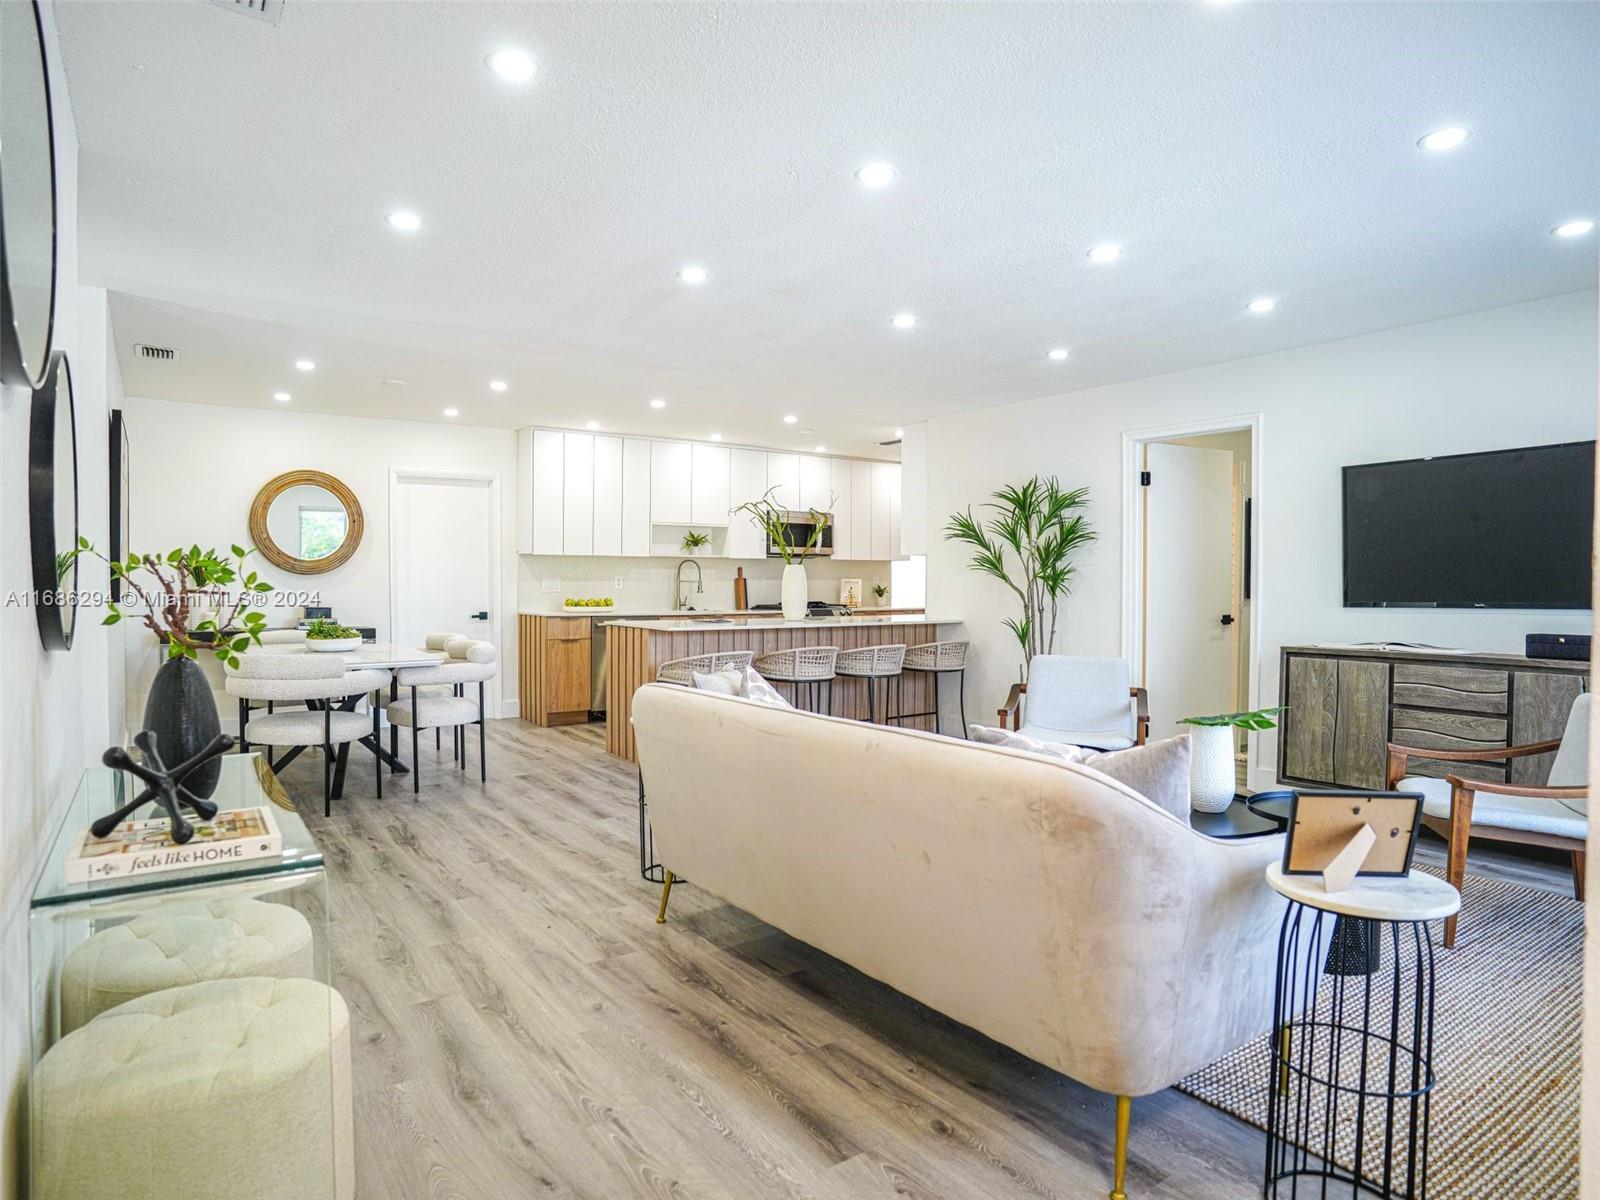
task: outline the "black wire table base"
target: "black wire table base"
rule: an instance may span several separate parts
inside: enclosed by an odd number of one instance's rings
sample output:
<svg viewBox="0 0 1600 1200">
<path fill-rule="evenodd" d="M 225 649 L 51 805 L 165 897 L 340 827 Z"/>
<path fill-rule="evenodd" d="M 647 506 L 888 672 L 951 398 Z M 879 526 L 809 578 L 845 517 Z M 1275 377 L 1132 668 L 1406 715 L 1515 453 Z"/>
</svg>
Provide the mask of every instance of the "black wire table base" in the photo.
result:
<svg viewBox="0 0 1600 1200">
<path fill-rule="evenodd" d="M 1344 1200 L 1371 1197 L 1425 1200 L 1427 1190 L 1429 1103 L 1433 1088 L 1434 984 L 1433 945 L 1426 922 L 1390 921 L 1339 916 L 1290 901 L 1280 931 L 1270 1068 L 1264 1200 Z"/>
</svg>

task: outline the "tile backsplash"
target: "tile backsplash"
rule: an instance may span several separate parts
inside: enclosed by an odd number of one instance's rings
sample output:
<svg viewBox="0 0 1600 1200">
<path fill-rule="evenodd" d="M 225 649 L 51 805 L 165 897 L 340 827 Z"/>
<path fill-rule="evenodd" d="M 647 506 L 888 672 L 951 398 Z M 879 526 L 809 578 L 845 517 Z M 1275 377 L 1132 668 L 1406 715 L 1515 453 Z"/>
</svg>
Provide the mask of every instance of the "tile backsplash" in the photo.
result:
<svg viewBox="0 0 1600 1200">
<path fill-rule="evenodd" d="M 616 557 L 519 555 L 518 563 L 518 603 L 521 611 L 559 611 L 566 597 L 610 597 L 623 609 L 657 608 L 664 612 L 671 608 L 674 574 L 683 557 Z M 689 601 L 695 608 L 732 608 L 733 584 L 737 568 L 745 569 L 750 604 L 778 603 L 783 562 L 777 559 L 738 560 L 719 557 L 693 558 L 703 572 L 703 592 L 694 594 L 694 569 L 684 568 Z M 840 579 L 860 579 L 867 604 L 876 603 L 869 590 L 876 583 L 891 584 L 889 562 L 854 560 L 836 562 L 826 559 L 806 560 L 810 599 L 835 603 L 840 600 Z M 543 591 L 545 580 L 560 581 L 555 591 Z M 893 603 L 892 591 L 885 602 Z"/>
</svg>

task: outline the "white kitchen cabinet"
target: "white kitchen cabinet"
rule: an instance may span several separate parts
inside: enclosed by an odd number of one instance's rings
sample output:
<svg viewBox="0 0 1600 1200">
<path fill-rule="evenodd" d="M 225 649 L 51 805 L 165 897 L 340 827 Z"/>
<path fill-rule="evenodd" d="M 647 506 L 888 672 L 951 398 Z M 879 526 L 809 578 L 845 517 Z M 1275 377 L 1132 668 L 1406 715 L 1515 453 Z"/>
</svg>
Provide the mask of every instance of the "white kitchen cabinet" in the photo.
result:
<svg viewBox="0 0 1600 1200">
<path fill-rule="evenodd" d="M 689 525 L 692 521 L 692 448 L 690 443 L 675 441 L 651 442 L 651 520 L 655 524 Z"/>
<path fill-rule="evenodd" d="M 565 433 L 564 440 L 563 517 L 563 542 L 561 552 L 566 555 L 589 555 L 593 553 L 594 457 L 594 437 L 589 434 Z"/>
<path fill-rule="evenodd" d="M 516 547 L 519 554 L 533 554 L 533 431 L 530 427 L 519 430 L 517 434 L 516 515 Z"/>
<path fill-rule="evenodd" d="M 832 512 L 832 499 L 831 476 L 829 460 L 822 455 L 799 456 L 799 509 Z"/>
<path fill-rule="evenodd" d="M 532 441 L 532 524 L 531 553 L 560 555 L 563 551 L 564 463 L 564 434 L 554 431 L 534 430 Z"/>
<path fill-rule="evenodd" d="M 900 557 L 899 515 L 900 511 L 900 464 L 890 463 L 872 463 L 871 468 L 871 542 L 873 559 L 887 560 Z"/>
<path fill-rule="evenodd" d="M 691 458 L 691 523 L 698 525 L 727 526 L 729 522 L 730 472 L 730 448 L 711 444 L 693 443 Z"/>
<path fill-rule="evenodd" d="M 593 536 L 592 553 L 598 556 L 617 556 L 622 554 L 623 460 L 623 442 L 621 438 L 598 436 L 593 439 Z"/>
<path fill-rule="evenodd" d="M 646 440 L 628 438 L 622 442 L 621 555 L 646 557 L 651 554 L 651 517 L 652 443 Z"/>
<path fill-rule="evenodd" d="M 852 463 L 846 459 L 828 459 L 834 520 L 833 533 L 833 557 L 837 559 L 850 559 L 856 557 L 854 537 Z"/>
<path fill-rule="evenodd" d="M 872 464 L 864 461 L 851 461 L 852 520 L 851 529 L 852 557 L 858 560 L 866 560 L 874 558 L 871 531 L 872 497 L 871 476 Z"/>
<path fill-rule="evenodd" d="M 767 482 L 772 501 L 778 508 L 792 511 L 800 508 L 800 459 L 798 454 L 767 453 Z"/>
<path fill-rule="evenodd" d="M 732 449 L 730 459 L 730 509 L 742 504 L 761 499 L 767 490 L 768 454 L 764 451 L 745 449 Z M 766 537 L 764 531 L 747 513 L 731 514 L 724 552 L 728 558 L 764 558 L 766 554 Z"/>
</svg>

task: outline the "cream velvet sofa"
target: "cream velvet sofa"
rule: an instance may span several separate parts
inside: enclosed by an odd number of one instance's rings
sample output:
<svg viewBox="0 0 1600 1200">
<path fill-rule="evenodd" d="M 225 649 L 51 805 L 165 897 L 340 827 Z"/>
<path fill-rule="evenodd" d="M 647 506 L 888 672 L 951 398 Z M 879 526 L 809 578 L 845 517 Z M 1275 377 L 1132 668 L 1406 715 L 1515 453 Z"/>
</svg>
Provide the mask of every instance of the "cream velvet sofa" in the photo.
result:
<svg viewBox="0 0 1600 1200">
<path fill-rule="evenodd" d="M 658 858 L 670 872 L 660 902 L 664 919 L 673 876 L 684 879 L 1044 1065 L 1118 1098 L 1112 1197 L 1122 1198 L 1130 1099 L 1164 1089 L 1270 1026 L 1277 936 L 1285 903 L 1263 884 L 1264 867 L 1283 853 L 1280 836 L 1225 842 L 1207 838 L 1126 787 L 1088 768 L 1013 750 L 767 706 L 670 685 L 650 684 L 636 692 L 632 714 Z"/>
</svg>

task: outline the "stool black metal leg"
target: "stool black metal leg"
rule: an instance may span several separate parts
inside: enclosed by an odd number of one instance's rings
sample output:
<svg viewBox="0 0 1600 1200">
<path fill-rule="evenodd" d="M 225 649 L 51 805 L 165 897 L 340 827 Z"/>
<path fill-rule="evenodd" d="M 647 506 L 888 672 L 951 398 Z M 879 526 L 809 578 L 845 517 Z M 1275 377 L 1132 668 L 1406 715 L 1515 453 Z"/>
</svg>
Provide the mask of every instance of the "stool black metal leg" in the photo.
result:
<svg viewBox="0 0 1600 1200">
<path fill-rule="evenodd" d="M 942 735 L 942 722 L 941 685 L 943 672 L 936 671 L 932 673 L 933 685 L 933 716 L 934 732 Z"/>
<path fill-rule="evenodd" d="M 958 673 L 958 688 L 963 735 L 964 740 L 970 738 L 965 711 L 964 701 L 965 697 L 964 687 L 965 673 L 964 669 Z"/>
</svg>

